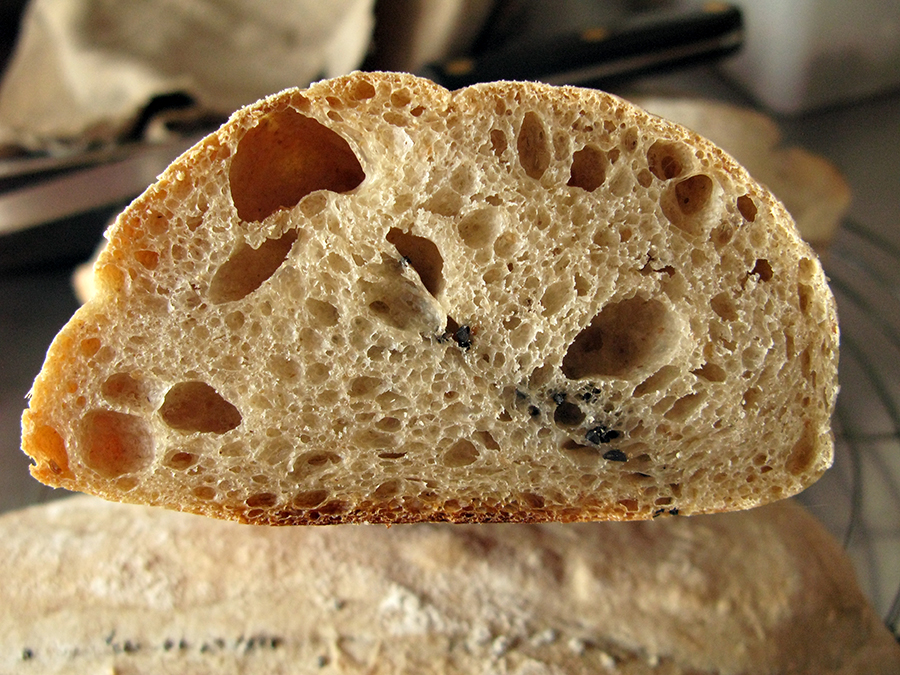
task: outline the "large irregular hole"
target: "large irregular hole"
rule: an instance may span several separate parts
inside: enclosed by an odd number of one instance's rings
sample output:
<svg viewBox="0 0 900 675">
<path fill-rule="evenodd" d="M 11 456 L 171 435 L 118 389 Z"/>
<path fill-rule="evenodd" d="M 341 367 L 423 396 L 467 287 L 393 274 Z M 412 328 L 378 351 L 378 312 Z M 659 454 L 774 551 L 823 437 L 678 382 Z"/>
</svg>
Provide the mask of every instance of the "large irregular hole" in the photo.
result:
<svg viewBox="0 0 900 675">
<path fill-rule="evenodd" d="M 670 385 L 680 374 L 680 370 L 672 366 L 664 366 L 638 385 L 633 391 L 633 396 L 638 397 L 653 393 L 664 389 Z"/>
<path fill-rule="evenodd" d="M 574 340 L 567 350 L 562 362 L 562 371 L 568 379 L 581 379 L 595 376 L 625 378 L 652 372 L 665 363 L 679 344 L 683 333 L 682 321 L 659 300 L 635 297 L 607 305 Z"/>
<path fill-rule="evenodd" d="M 436 245 L 427 238 L 416 236 L 396 228 L 391 228 L 386 237 L 389 242 L 394 245 L 405 261 L 415 269 L 425 287 L 431 295 L 436 297 L 443 287 L 444 281 L 442 273 L 443 259 Z"/>
<path fill-rule="evenodd" d="M 788 472 L 796 476 L 806 472 L 812 465 L 817 455 L 817 438 L 814 430 L 811 425 L 807 424 L 804 429 L 800 437 L 795 443 L 786 461 L 785 467 Z"/>
<path fill-rule="evenodd" d="M 539 180 L 549 166 L 551 157 L 551 150 L 548 138 L 541 119 L 535 112 L 527 112 L 524 117 L 517 140 L 517 150 L 520 163 L 528 176 Z"/>
<path fill-rule="evenodd" d="M 341 463 L 343 459 L 339 454 L 329 451 L 310 451 L 298 457 L 294 462 L 289 476 L 294 479 L 300 479 Z"/>
<path fill-rule="evenodd" d="M 581 188 L 590 192 L 602 185 L 605 179 L 607 158 L 602 151 L 592 146 L 588 146 L 574 153 L 570 174 L 570 178 L 566 185 Z"/>
<path fill-rule="evenodd" d="M 196 463 L 198 458 L 195 454 L 181 450 L 176 450 L 168 455 L 163 461 L 164 465 L 174 470 L 184 470 L 191 467 Z"/>
<path fill-rule="evenodd" d="M 548 317 L 553 315 L 560 311 L 574 296 L 574 292 L 571 281 L 567 280 L 562 280 L 550 285 L 545 291 L 540 300 L 543 310 L 543 316 Z"/>
<path fill-rule="evenodd" d="M 679 144 L 662 141 L 657 141 L 651 145 L 647 154 L 647 158 L 650 171 L 658 178 L 662 180 L 670 180 L 679 176 L 685 171 L 687 150 Z"/>
<path fill-rule="evenodd" d="M 754 222 L 758 211 L 757 207 L 752 198 L 747 194 L 737 197 L 737 208 L 744 219 L 749 222 Z"/>
<path fill-rule="evenodd" d="M 138 407 L 149 402 L 149 398 L 143 384 L 128 373 L 113 373 L 101 384 L 101 392 L 105 399 L 112 403 L 134 407 Z"/>
<path fill-rule="evenodd" d="M 675 401 L 671 407 L 665 414 L 666 419 L 677 422 L 684 422 L 700 408 L 705 402 L 705 396 L 700 393 L 693 393 L 684 396 Z"/>
<path fill-rule="evenodd" d="M 706 362 L 699 368 L 691 372 L 692 373 L 708 381 L 715 382 L 724 382 L 728 377 L 727 372 L 724 368 L 714 363 Z"/>
<path fill-rule="evenodd" d="M 231 164 L 229 177 L 232 199 L 240 218 L 246 221 L 260 221 L 280 209 L 294 207 L 304 196 L 321 189 L 342 193 L 356 188 L 365 178 L 361 164 L 346 140 L 314 119 L 305 116 L 290 107 L 267 115 L 245 134 L 239 143 Z"/>
<path fill-rule="evenodd" d="M 469 213 L 458 222 L 457 227 L 460 237 L 466 245 L 474 249 L 485 248 L 491 246 L 499 234 L 501 225 L 499 214 L 495 209 L 483 208 Z"/>
<path fill-rule="evenodd" d="M 217 270 L 211 281 L 208 294 L 211 302 L 218 304 L 240 300 L 258 288 L 275 273 L 285 260 L 298 235 L 295 230 L 290 230 L 277 239 L 266 240 L 259 248 L 255 249 L 245 243 Z"/>
<path fill-rule="evenodd" d="M 725 292 L 721 292 L 712 298 L 710 302 L 711 307 L 716 314 L 723 319 L 729 321 L 734 321 L 738 319 L 739 315 L 737 307 L 733 299 L 729 293 Z"/>
<path fill-rule="evenodd" d="M 702 215 L 705 209 L 710 202 L 714 189 L 714 183 L 710 177 L 702 174 L 697 174 L 678 182 L 663 195 L 661 206 L 664 214 L 671 223 L 683 231 L 691 235 L 699 235 L 703 232 L 704 219 Z"/>
<path fill-rule="evenodd" d="M 246 506 L 253 508 L 270 508 L 276 505 L 278 501 L 277 495 L 267 492 L 262 493 L 255 493 L 245 500 Z"/>
<path fill-rule="evenodd" d="M 147 467 L 153 458 L 153 443 L 145 422 L 137 416 L 106 410 L 96 410 L 88 413 L 83 418 L 81 428 L 81 444 L 84 454 L 83 458 L 86 465 L 106 478 L 116 478 L 123 475 L 140 471 Z"/>
<path fill-rule="evenodd" d="M 317 490 L 311 490 L 298 493 L 292 501 L 295 506 L 299 508 L 313 508 L 323 503 L 328 497 L 330 493 L 326 490 L 319 489 Z"/>
<path fill-rule="evenodd" d="M 761 281 L 766 282 L 771 280 L 774 276 L 774 272 L 768 260 L 763 258 L 761 258 L 756 260 L 754 267 L 749 274 L 753 275 L 757 275 Z"/>
<path fill-rule="evenodd" d="M 314 298 L 307 298 L 306 302 L 306 306 L 315 324 L 319 326 L 330 327 L 337 325 L 340 317 L 339 310 L 331 303 Z"/>
<path fill-rule="evenodd" d="M 687 216 L 691 216 L 697 214 L 706 206 L 712 194 L 713 182 L 711 178 L 702 174 L 697 174 L 679 182 L 676 186 L 675 190 L 678 206 L 682 213 Z"/>
<path fill-rule="evenodd" d="M 164 422 L 170 427 L 180 431 L 222 434 L 240 425 L 242 416 L 235 406 L 226 400 L 212 386 L 200 381 L 189 381 L 176 384 L 168 391 L 159 412 Z"/>
<path fill-rule="evenodd" d="M 460 467 L 469 465 L 475 462 L 478 458 L 480 453 L 477 448 L 471 441 L 464 439 L 460 439 L 451 446 L 443 455 L 443 462 L 445 466 L 452 467 Z"/>
<path fill-rule="evenodd" d="M 490 136 L 493 152 L 498 158 L 501 157 L 506 150 L 508 144 L 505 133 L 498 129 L 493 129 L 490 134 Z"/>
<path fill-rule="evenodd" d="M 557 406 L 554 412 L 554 421 L 557 426 L 566 427 L 575 427 L 579 425 L 584 421 L 586 416 L 579 406 L 571 402 L 565 401 Z"/>
</svg>

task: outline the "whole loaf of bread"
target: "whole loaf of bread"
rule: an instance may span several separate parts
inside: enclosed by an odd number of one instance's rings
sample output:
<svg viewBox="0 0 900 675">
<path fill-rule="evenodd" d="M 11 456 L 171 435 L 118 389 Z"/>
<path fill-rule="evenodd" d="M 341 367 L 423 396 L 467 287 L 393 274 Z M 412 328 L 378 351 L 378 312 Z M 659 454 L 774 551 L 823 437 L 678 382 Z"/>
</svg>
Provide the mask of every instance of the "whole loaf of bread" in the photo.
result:
<svg viewBox="0 0 900 675">
<path fill-rule="evenodd" d="M 521 675 L 717 675 L 776 673 L 787 675 L 896 675 L 900 670 L 900 650 L 856 586 L 848 557 L 812 516 L 788 500 L 747 512 L 630 523 L 359 526 L 320 528 L 261 528 L 79 496 L 0 517 L 0 672 L 54 674 L 303 675 L 307 674 L 464 675 L 475 673 Z"/>
<path fill-rule="evenodd" d="M 23 446 L 40 481 L 117 500 L 145 503 L 257 523 L 291 524 L 340 522 L 622 520 L 747 508 L 795 494 L 817 479 L 831 463 L 838 338 L 835 305 L 819 262 L 780 203 L 725 152 L 695 134 L 601 91 L 526 83 L 491 83 L 451 92 L 425 80 L 402 74 L 358 73 L 275 95 L 236 113 L 228 123 L 177 160 L 114 224 L 94 270 L 96 291 L 52 344 L 23 419 Z"/>
</svg>

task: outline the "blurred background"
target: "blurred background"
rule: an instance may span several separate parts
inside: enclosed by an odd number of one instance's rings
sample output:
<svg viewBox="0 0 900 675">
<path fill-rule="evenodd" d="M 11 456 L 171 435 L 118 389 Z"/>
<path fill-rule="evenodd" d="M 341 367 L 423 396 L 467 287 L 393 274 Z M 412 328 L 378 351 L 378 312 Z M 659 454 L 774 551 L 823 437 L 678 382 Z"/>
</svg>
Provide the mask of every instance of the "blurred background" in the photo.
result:
<svg viewBox="0 0 900 675">
<path fill-rule="evenodd" d="M 489 79 L 531 79 L 604 88 L 695 129 L 732 153 L 786 202 L 805 236 L 820 252 L 838 300 L 842 334 L 841 391 L 834 425 L 838 440 L 835 468 L 799 498 L 846 546 L 867 594 L 896 635 L 900 609 L 900 163 L 900 0 L 747 0 L 729 3 L 670 0 L 336 0 L 332 2 L 293 0 L 0 0 L 0 512 L 64 496 L 33 481 L 19 446 L 19 418 L 49 342 L 79 305 L 72 283 L 73 272 L 92 255 L 108 222 L 176 156 L 242 105 L 279 90 L 358 69 L 404 70 L 426 75 L 451 88 Z"/>
</svg>

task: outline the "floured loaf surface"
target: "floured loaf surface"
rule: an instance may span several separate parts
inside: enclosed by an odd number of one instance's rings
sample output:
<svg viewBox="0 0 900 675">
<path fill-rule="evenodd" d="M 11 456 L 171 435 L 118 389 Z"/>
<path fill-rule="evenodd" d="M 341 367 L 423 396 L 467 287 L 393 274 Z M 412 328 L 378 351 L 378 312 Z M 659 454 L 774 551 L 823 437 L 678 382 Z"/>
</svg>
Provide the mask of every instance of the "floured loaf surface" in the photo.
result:
<svg viewBox="0 0 900 675">
<path fill-rule="evenodd" d="M 849 558 L 814 518 L 789 500 L 747 512 L 644 522 L 523 525 L 475 525 L 419 524 L 403 527 L 259 528 L 79 496 L 0 516 L 0 607 L 0 672 L 87 675 L 102 673 L 157 674 L 374 675 L 505 673 L 512 675 L 740 675 L 763 673 L 802 675 L 896 675 L 900 670 L 900 649 L 858 588 Z"/>
<path fill-rule="evenodd" d="M 95 268 L 96 294 L 55 338 L 23 419 L 23 448 L 34 460 L 33 475 L 49 484 L 129 501 L 260 523 L 633 519 L 747 508 L 796 493 L 817 479 L 831 462 L 838 333 L 834 304 L 820 265 L 780 203 L 722 151 L 694 134 L 602 92 L 525 83 L 490 83 L 452 92 L 410 75 L 360 73 L 272 96 L 246 109 L 179 159 L 117 219 Z"/>
</svg>

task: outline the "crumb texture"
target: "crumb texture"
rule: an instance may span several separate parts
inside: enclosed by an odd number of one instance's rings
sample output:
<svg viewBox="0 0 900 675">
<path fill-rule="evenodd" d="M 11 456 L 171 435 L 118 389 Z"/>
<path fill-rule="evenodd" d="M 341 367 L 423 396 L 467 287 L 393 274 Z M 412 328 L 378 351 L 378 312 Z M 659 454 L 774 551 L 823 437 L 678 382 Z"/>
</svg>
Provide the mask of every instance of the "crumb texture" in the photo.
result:
<svg viewBox="0 0 900 675">
<path fill-rule="evenodd" d="M 425 80 L 397 74 L 360 73 L 272 96 L 235 114 L 229 122 L 179 159 L 117 219 L 95 268 L 96 296 L 77 313 L 52 345 L 23 421 L 23 445 L 42 481 L 113 498 L 259 523 L 635 519 L 746 508 L 794 494 L 818 478 L 831 462 L 830 418 L 836 393 L 837 321 L 822 268 L 781 205 L 725 153 L 699 137 L 603 92 L 520 83 L 483 84 L 451 93 Z"/>
</svg>

